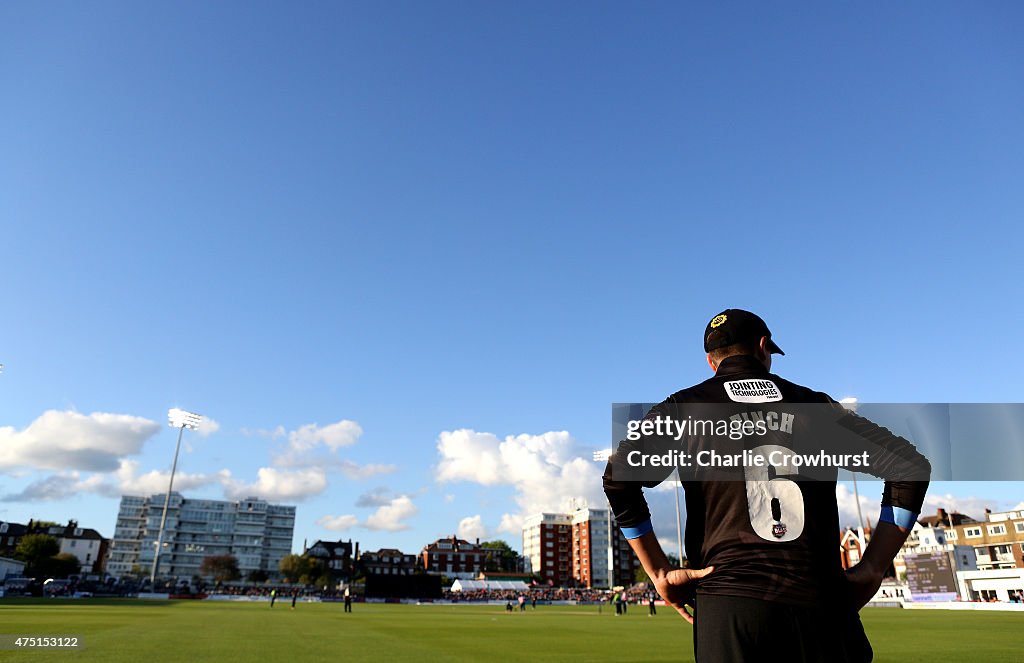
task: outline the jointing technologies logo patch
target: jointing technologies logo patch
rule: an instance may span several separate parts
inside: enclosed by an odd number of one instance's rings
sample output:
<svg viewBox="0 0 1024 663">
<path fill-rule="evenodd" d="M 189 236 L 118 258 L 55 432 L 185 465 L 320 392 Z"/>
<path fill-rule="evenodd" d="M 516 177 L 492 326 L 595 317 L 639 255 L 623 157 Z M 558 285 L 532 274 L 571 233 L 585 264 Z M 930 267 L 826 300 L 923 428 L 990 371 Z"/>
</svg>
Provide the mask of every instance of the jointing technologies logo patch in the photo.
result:
<svg viewBox="0 0 1024 663">
<path fill-rule="evenodd" d="M 724 383 L 726 393 L 732 401 L 743 403 L 760 403 L 782 401 L 782 395 L 778 387 L 773 381 L 765 379 L 746 379 L 748 380 L 728 381 Z"/>
</svg>

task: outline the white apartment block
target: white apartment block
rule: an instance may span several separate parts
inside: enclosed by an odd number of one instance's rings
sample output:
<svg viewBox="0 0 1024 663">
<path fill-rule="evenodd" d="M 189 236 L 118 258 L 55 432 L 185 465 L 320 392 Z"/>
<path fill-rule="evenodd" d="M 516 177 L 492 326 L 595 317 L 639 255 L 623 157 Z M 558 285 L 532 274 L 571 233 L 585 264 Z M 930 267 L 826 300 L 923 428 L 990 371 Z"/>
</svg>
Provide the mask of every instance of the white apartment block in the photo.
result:
<svg viewBox="0 0 1024 663">
<path fill-rule="evenodd" d="M 159 562 L 158 576 L 188 579 L 199 574 L 200 565 L 205 557 L 229 554 L 236 557 L 243 578 L 250 572 L 261 570 L 276 578 L 280 560 L 291 552 L 296 510 L 294 506 L 273 505 L 253 496 L 237 502 L 186 498 L 176 492 L 171 494 L 163 538 L 164 545 Z M 152 566 L 165 495 L 154 495 L 149 497 L 122 496 L 118 517 L 108 556 L 107 572 L 114 576 L 125 576 L 137 565 L 147 576 Z"/>
</svg>

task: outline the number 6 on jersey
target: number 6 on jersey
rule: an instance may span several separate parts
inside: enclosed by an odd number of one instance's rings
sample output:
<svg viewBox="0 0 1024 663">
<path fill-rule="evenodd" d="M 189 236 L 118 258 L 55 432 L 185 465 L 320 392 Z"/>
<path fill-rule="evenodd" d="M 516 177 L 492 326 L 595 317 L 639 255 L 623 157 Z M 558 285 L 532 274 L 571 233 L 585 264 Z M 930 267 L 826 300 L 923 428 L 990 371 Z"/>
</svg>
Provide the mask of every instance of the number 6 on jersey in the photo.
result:
<svg viewBox="0 0 1024 663">
<path fill-rule="evenodd" d="M 796 470 L 787 466 L 775 467 L 776 478 L 769 479 L 769 467 L 746 466 L 744 471 L 748 511 L 752 528 L 756 534 L 767 541 L 776 542 L 794 541 L 802 534 L 804 527 L 804 504 L 802 492 L 797 484 L 791 480 L 780 475 L 797 474 Z M 750 452 L 766 459 L 772 451 L 780 451 L 791 456 L 792 451 L 780 445 L 761 445 Z"/>
</svg>

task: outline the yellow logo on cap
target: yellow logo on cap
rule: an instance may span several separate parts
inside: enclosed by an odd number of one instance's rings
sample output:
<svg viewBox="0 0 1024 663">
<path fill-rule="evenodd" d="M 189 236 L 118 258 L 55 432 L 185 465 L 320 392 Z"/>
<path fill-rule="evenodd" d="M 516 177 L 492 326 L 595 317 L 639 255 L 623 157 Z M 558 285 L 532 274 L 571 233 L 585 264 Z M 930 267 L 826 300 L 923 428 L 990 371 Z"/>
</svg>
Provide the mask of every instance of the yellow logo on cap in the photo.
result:
<svg viewBox="0 0 1024 663">
<path fill-rule="evenodd" d="M 724 314 L 722 314 L 717 316 L 712 320 L 710 324 L 711 328 L 716 328 L 724 324 L 727 320 L 727 316 Z"/>
</svg>

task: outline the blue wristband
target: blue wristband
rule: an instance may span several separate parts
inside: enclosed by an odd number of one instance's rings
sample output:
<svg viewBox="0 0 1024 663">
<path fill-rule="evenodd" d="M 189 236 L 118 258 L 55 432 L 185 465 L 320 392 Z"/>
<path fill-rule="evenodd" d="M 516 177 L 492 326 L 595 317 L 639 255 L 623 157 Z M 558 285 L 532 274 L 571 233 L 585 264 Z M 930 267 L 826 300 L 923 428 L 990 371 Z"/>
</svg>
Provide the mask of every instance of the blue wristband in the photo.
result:
<svg viewBox="0 0 1024 663">
<path fill-rule="evenodd" d="M 890 506 L 882 506 L 879 522 L 891 523 L 906 529 L 912 529 L 914 524 L 917 520 L 918 514 L 903 508 Z"/>
<path fill-rule="evenodd" d="M 653 531 L 653 527 L 650 519 L 634 527 L 622 527 L 620 528 L 623 535 L 626 539 L 634 539 L 639 538 L 648 533 Z"/>
</svg>

